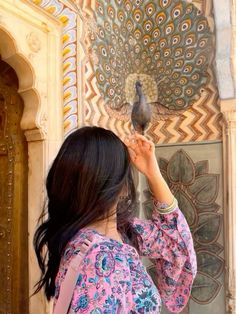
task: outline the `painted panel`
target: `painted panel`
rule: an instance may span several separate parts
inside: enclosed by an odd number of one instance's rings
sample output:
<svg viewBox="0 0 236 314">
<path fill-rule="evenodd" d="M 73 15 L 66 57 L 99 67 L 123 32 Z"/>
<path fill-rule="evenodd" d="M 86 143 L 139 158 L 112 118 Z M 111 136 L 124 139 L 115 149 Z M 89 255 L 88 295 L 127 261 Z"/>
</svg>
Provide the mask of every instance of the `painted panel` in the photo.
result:
<svg viewBox="0 0 236 314">
<path fill-rule="evenodd" d="M 185 216 L 189 224 L 194 240 L 195 248 L 197 253 L 198 269 L 198 273 L 194 282 L 190 301 L 188 307 L 183 313 L 188 314 L 200 313 L 205 314 L 212 313 L 221 314 L 225 313 L 224 306 L 224 272 L 223 237 L 222 178 L 222 164 L 220 156 L 222 155 L 222 143 L 208 143 L 206 144 L 197 145 L 167 146 L 157 147 L 156 152 L 162 172 L 173 192 L 178 200 L 179 205 Z M 149 218 L 151 214 L 152 203 L 150 200 L 151 195 L 148 189 L 143 188 L 144 192 L 145 200 L 143 200 L 144 215 Z M 148 267 L 151 274 L 155 279 L 155 273 L 149 261 Z M 147 184 L 143 180 L 142 185 Z M 169 313 L 163 310 L 163 314 Z"/>
</svg>

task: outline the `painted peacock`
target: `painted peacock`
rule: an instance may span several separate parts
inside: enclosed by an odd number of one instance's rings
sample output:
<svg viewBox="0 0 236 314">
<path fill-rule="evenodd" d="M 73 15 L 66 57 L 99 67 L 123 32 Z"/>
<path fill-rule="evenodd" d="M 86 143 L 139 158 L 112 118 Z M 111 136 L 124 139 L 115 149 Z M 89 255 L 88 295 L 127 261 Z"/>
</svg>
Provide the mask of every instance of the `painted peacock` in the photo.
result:
<svg viewBox="0 0 236 314">
<path fill-rule="evenodd" d="M 96 31 L 91 31 L 89 41 L 92 48 L 92 54 L 96 56 L 97 62 L 93 62 L 94 68 L 99 89 L 107 106 L 114 110 L 128 112 L 134 103 L 136 90 L 135 85 L 138 80 L 141 84 L 143 92 L 148 102 L 155 106 L 161 106 L 165 111 L 184 110 L 193 104 L 200 96 L 200 91 L 208 82 L 207 68 L 213 57 L 213 35 L 207 20 L 192 2 L 178 0 L 96 0 L 96 7 L 95 11 Z"/>
</svg>

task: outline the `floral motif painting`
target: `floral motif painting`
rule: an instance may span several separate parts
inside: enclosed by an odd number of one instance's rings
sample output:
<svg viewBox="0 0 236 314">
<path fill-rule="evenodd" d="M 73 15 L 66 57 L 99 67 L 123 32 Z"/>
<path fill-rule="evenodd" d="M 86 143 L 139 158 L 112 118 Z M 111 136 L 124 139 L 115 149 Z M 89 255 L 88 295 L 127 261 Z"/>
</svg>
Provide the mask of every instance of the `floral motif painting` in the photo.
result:
<svg viewBox="0 0 236 314">
<path fill-rule="evenodd" d="M 219 213 L 220 205 L 216 201 L 219 191 L 219 174 L 209 173 L 209 164 L 208 160 L 202 160 L 194 163 L 190 156 L 182 149 L 175 152 L 169 160 L 162 158 L 159 159 L 160 168 L 163 175 L 168 184 L 178 201 L 179 205 L 187 220 L 193 236 L 195 248 L 197 254 L 198 270 L 197 276 L 194 282 L 191 297 L 193 301 L 199 304 L 209 304 L 216 298 L 223 284 L 218 279 L 222 274 L 224 267 L 224 261 L 220 254 L 223 250 L 223 246 L 217 241 L 222 230 L 222 214 Z M 146 200 L 143 205 L 145 209 L 146 217 L 150 218 L 152 211 L 152 205 L 151 194 L 149 190 L 144 190 Z M 149 272 L 155 281 L 155 269 L 150 265 Z"/>
</svg>

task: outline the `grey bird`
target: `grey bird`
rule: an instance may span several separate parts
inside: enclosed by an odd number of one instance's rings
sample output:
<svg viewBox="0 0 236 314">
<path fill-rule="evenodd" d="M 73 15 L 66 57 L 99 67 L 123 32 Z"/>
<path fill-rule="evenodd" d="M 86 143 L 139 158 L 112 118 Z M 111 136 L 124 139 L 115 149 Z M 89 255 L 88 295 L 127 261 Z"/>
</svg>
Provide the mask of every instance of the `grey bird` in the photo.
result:
<svg viewBox="0 0 236 314">
<path fill-rule="evenodd" d="M 138 80 L 135 84 L 137 101 L 134 102 L 131 115 L 131 120 L 134 128 L 138 133 L 144 134 L 145 129 L 147 128 L 151 120 L 151 109 L 149 104 L 147 103 L 145 95 L 143 93 L 142 89 L 142 85 Z"/>
</svg>

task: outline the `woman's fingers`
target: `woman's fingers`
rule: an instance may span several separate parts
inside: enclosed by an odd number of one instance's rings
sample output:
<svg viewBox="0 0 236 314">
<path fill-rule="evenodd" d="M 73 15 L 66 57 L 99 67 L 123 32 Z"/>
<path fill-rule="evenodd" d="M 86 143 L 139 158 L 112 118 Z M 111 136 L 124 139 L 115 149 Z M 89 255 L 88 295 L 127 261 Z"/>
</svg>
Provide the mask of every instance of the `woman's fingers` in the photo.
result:
<svg viewBox="0 0 236 314">
<path fill-rule="evenodd" d="M 130 136 L 126 138 L 125 143 L 127 147 L 132 149 L 136 154 L 139 154 L 140 152 L 140 146 L 137 140 L 134 136 Z"/>
<path fill-rule="evenodd" d="M 149 140 L 144 136 L 136 132 L 134 136 L 138 139 L 145 143 L 149 143 L 150 145 L 154 145 L 152 141 Z"/>
<path fill-rule="evenodd" d="M 133 134 L 135 135 L 131 135 L 125 138 L 124 142 L 126 146 L 130 148 L 138 155 L 144 153 L 148 151 L 152 152 L 154 150 L 154 146 L 153 142 L 149 140 L 144 136 L 137 133 Z"/>
<path fill-rule="evenodd" d="M 154 145 L 153 142 L 152 142 L 145 137 L 141 135 L 136 133 L 135 136 L 137 140 L 142 151 L 152 151 L 154 149 Z"/>
<path fill-rule="evenodd" d="M 124 143 L 127 147 L 130 157 L 131 161 L 134 162 L 135 162 L 135 161 L 137 157 L 137 148 L 135 152 L 136 145 L 135 147 L 135 145 L 132 141 L 132 138 L 126 137 L 123 141 Z"/>
<path fill-rule="evenodd" d="M 128 147 L 128 151 L 132 162 L 134 162 L 135 161 L 137 156 L 134 150 L 133 149 Z"/>
<path fill-rule="evenodd" d="M 136 136 L 141 142 L 142 140 L 142 143 L 143 147 L 144 147 L 150 151 L 153 152 L 155 150 L 155 146 L 153 142 L 150 140 L 149 140 L 145 137 L 144 136 L 137 133 L 136 132 Z"/>
</svg>

